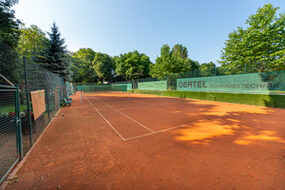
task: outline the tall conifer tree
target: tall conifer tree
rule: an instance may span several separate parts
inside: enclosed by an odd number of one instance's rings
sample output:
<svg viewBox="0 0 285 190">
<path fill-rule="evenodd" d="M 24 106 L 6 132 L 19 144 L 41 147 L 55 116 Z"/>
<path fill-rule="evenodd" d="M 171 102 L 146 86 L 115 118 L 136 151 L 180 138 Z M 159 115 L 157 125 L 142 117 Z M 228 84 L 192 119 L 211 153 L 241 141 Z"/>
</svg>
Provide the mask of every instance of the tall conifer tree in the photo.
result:
<svg viewBox="0 0 285 190">
<path fill-rule="evenodd" d="M 67 56 L 66 57 L 67 52 L 65 44 L 65 40 L 61 37 L 58 26 L 57 27 L 55 23 L 54 22 L 51 28 L 51 33 L 48 33 L 49 39 L 46 43 L 46 48 L 45 48 L 35 56 L 34 60 L 50 71 L 66 79 L 68 79 L 70 74 L 69 66 Z"/>
</svg>

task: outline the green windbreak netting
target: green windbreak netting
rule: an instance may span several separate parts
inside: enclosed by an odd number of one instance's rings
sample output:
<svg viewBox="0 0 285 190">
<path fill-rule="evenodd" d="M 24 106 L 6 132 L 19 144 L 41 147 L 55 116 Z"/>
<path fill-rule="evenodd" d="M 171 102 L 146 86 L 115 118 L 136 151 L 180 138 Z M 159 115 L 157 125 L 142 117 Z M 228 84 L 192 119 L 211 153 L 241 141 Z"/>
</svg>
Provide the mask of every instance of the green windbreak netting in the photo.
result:
<svg viewBox="0 0 285 190">
<path fill-rule="evenodd" d="M 122 88 L 126 88 L 128 90 L 132 90 L 132 84 L 130 83 L 126 83 L 128 84 L 111 84 L 111 86 L 117 88 L 115 87 Z"/>
<path fill-rule="evenodd" d="M 285 71 L 279 71 L 277 72 L 257 73 L 249 74 L 235 75 L 219 76 L 209 77 L 189 78 L 177 79 L 177 90 L 182 91 L 207 91 L 218 92 L 241 93 L 253 93 L 258 94 L 281 93 L 285 93 Z"/>
<path fill-rule="evenodd" d="M 66 81 L 65 83 L 66 87 L 66 89 L 67 97 L 71 96 L 73 92 L 73 87 L 72 83 Z"/>
<path fill-rule="evenodd" d="M 77 90 L 81 91 L 82 90 L 84 92 L 97 92 L 114 91 L 126 91 L 128 90 L 128 86 L 123 84 L 119 85 L 103 85 L 91 84 L 88 84 L 84 85 L 79 85 L 77 88 Z"/>
<path fill-rule="evenodd" d="M 141 90 L 167 90 L 167 81 L 155 81 L 153 82 L 139 82 L 138 85 L 138 89 Z"/>
</svg>

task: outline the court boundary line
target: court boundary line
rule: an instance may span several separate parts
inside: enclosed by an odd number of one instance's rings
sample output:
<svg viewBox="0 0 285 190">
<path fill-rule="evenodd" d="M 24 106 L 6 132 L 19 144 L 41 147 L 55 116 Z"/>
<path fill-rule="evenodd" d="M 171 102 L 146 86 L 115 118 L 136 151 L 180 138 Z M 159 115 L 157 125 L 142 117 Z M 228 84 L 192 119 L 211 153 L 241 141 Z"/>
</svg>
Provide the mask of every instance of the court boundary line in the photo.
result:
<svg viewBox="0 0 285 190">
<path fill-rule="evenodd" d="M 84 97 L 87 101 L 89 104 L 90 105 L 95 109 L 95 110 L 103 119 L 117 134 L 121 139 L 122 141 L 126 141 L 126 140 L 113 126 L 104 116 L 93 104 L 89 101 L 87 97 L 84 96 Z"/>
<path fill-rule="evenodd" d="M 90 102 L 88 98 L 84 96 L 84 97 L 87 101 L 89 105 L 91 105 L 94 109 L 103 119 L 115 132 L 121 139 L 122 141 L 126 142 L 132 140 L 139 139 L 148 136 L 165 132 L 175 129 L 183 127 L 185 124 L 181 124 L 177 126 L 164 129 L 163 129 L 156 131 L 150 130 L 154 132 L 152 132 L 141 135 L 131 137 L 127 138 L 124 138 L 115 128 L 104 116 L 96 107 L 93 103 Z M 101 102 L 107 105 L 116 111 L 116 110 L 107 104 L 102 101 Z M 96 97 L 93 98 L 97 99 Z M 121 113 L 121 114 L 125 115 L 122 113 Z M 99 101 L 101 100 L 96 100 Z M 119 110 L 118 112 L 120 112 Z"/>
<path fill-rule="evenodd" d="M 183 127 L 183 123 L 182 125 L 177 126 L 164 129 L 159 130 L 152 133 L 149 133 L 141 135 L 128 138 L 125 139 L 125 141 L 128 141 L 141 138 L 143 137 L 152 135 L 165 132 L 179 128 Z"/>
<path fill-rule="evenodd" d="M 108 104 L 103 101 L 98 99 L 99 98 L 94 97 L 97 101 L 101 102 L 112 109 L 113 110 L 121 114 L 130 120 L 134 122 L 142 127 L 146 129 L 152 133 L 154 133 L 157 131 L 154 131 L 151 129 L 147 127 L 141 123 L 130 117 L 123 113 L 117 109 L 114 108 Z"/>
</svg>

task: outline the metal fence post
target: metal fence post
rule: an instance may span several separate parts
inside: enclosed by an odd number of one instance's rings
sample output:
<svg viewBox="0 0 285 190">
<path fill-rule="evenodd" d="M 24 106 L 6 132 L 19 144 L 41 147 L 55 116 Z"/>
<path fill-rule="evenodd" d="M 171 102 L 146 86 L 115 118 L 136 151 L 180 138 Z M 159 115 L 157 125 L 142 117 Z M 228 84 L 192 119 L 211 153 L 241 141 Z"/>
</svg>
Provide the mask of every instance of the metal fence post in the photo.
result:
<svg viewBox="0 0 285 190">
<path fill-rule="evenodd" d="M 50 111 L 49 98 L 49 91 L 46 87 L 45 92 L 46 90 L 46 95 L 47 95 L 46 99 L 47 103 L 46 101 L 47 106 L 48 120 L 50 121 L 51 120 L 50 117 Z"/>
<path fill-rule="evenodd" d="M 30 134 L 30 144 L 32 147 L 33 143 L 33 126 L 31 116 L 30 101 L 30 97 L 28 83 L 28 76 L 27 69 L 26 60 L 25 56 L 23 56 L 24 70 L 26 90 L 26 96 L 27 112 L 28 112 L 27 115 L 28 122 Z"/>
<path fill-rule="evenodd" d="M 24 158 L 23 157 L 23 153 L 22 136 L 22 129 L 21 125 L 20 110 L 20 103 L 19 98 L 20 100 L 19 93 L 19 87 L 17 86 L 15 99 L 16 111 L 15 116 L 16 116 L 15 120 L 16 118 L 16 123 L 17 143 L 18 151 L 20 159 Z"/>
</svg>

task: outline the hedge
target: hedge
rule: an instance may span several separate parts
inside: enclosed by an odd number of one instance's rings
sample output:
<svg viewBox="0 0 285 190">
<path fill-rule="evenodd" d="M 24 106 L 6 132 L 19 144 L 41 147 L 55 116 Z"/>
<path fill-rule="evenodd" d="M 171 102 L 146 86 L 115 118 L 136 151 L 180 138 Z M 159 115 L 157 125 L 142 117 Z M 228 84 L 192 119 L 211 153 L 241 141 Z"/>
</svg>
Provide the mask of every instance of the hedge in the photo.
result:
<svg viewBox="0 0 285 190">
<path fill-rule="evenodd" d="M 270 107 L 279 108 L 285 108 L 285 95 L 278 95 L 256 94 L 247 94 L 229 93 L 225 93 L 205 92 L 183 91 L 161 91 L 141 90 L 130 90 L 130 92 L 135 93 L 151 94 L 156 95 L 160 95 L 173 97 L 186 98 L 195 99 L 206 100 L 224 102 L 234 103 L 245 104 L 253 105 Z"/>
</svg>

